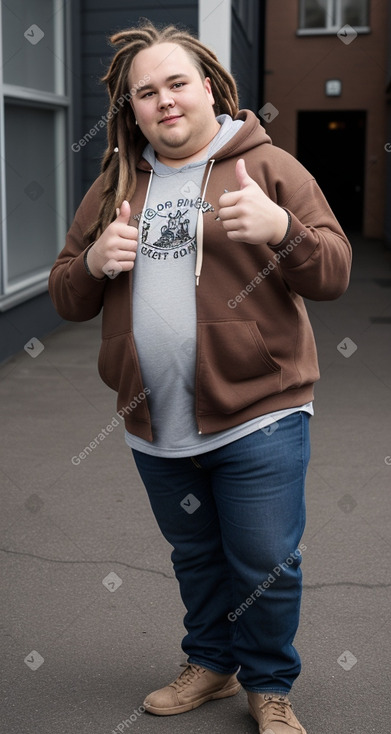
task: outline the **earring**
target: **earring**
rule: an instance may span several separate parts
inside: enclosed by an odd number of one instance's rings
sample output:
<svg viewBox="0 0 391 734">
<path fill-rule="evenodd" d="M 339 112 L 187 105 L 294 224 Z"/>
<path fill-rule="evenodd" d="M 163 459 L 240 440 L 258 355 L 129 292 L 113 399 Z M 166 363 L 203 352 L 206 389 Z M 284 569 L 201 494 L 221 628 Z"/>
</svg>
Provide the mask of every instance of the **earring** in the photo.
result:
<svg viewBox="0 0 391 734">
<path fill-rule="evenodd" d="M 138 125 L 138 121 L 136 119 L 135 121 L 135 125 Z"/>
<path fill-rule="evenodd" d="M 118 153 L 119 151 L 118 147 L 115 147 L 114 149 L 114 153 Z"/>
</svg>

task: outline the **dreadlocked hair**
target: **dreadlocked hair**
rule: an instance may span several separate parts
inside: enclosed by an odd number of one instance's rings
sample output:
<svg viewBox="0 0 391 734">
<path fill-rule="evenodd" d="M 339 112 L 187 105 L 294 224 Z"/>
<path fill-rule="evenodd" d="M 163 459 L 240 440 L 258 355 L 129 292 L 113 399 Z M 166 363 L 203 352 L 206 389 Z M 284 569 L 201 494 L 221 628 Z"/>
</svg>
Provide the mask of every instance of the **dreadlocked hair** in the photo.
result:
<svg viewBox="0 0 391 734">
<path fill-rule="evenodd" d="M 159 28 L 147 20 L 136 27 L 116 33 L 110 37 L 110 43 L 118 49 L 107 72 L 101 81 L 106 83 L 109 96 L 109 109 L 107 115 L 107 147 L 102 160 L 101 171 L 103 178 L 102 201 L 97 219 L 85 234 L 85 239 L 87 244 L 97 239 L 114 219 L 116 210 L 125 199 L 131 200 L 136 187 L 136 167 L 148 142 L 135 121 L 134 113 L 129 101 L 136 90 L 129 90 L 128 76 L 133 59 L 142 50 L 160 43 L 170 42 L 178 44 L 190 55 L 202 78 L 209 77 L 215 102 L 214 111 L 216 115 L 225 114 L 235 117 L 239 110 L 239 103 L 236 85 L 232 76 L 220 63 L 215 53 L 188 32 L 174 25 Z M 143 86 L 149 79 L 137 81 L 138 87 Z"/>
</svg>

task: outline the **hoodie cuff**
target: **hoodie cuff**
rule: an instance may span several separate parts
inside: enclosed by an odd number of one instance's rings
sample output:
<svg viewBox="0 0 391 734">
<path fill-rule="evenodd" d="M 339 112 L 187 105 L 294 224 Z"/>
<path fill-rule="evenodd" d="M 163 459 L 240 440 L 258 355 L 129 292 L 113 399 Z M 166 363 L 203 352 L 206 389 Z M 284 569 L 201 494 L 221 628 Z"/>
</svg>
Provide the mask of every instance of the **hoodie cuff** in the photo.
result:
<svg viewBox="0 0 391 734">
<path fill-rule="evenodd" d="M 102 278 L 98 278 L 93 275 L 88 265 L 87 257 L 90 249 L 96 243 L 94 242 L 88 246 L 84 252 L 83 256 L 83 260 L 85 268 L 89 276 L 98 282 L 104 280 L 106 276 Z"/>
<path fill-rule="evenodd" d="M 309 228 L 303 225 L 300 221 L 292 212 L 288 212 L 290 219 L 290 227 L 282 242 L 277 245 L 268 245 L 271 251 L 280 255 L 279 260 L 280 265 L 290 268 L 294 268 L 303 264 L 313 253 L 316 248 L 318 243 L 316 239 Z"/>
<path fill-rule="evenodd" d="M 87 271 L 85 264 L 85 250 L 81 254 L 74 258 L 67 271 L 66 278 L 69 282 L 72 289 L 80 296 L 84 298 L 96 293 L 99 288 L 99 283 L 103 291 L 107 281 L 107 277 L 101 278 L 96 278 Z"/>
<path fill-rule="evenodd" d="M 279 247 L 283 245 L 286 241 L 290 233 L 292 223 L 292 219 L 291 214 L 285 207 L 280 207 L 287 213 L 288 217 L 288 223 L 286 231 L 284 236 L 282 240 L 278 243 L 274 245 L 272 245 L 268 243 L 269 247 L 271 247 L 274 249 Z"/>
</svg>

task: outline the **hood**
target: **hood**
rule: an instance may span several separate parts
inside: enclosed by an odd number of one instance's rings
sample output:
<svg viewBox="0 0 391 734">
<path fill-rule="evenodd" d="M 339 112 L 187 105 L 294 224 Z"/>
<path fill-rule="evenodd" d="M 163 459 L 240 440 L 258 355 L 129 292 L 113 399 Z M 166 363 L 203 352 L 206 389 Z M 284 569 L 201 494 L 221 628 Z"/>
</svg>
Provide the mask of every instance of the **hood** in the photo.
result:
<svg viewBox="0 0 391 734">
<path fill-rule="evenodd" d="M 215 161 L 240 156 L 252 149 L 263 144 L 271 144 L 272 140 L 260 123 L 259 118 L 250 110 L 243 109 L 239 112 L 234 119 L 244 122 L 240 129 L 230 141 L 215 153 L 213 157 Z"/>
</svg>

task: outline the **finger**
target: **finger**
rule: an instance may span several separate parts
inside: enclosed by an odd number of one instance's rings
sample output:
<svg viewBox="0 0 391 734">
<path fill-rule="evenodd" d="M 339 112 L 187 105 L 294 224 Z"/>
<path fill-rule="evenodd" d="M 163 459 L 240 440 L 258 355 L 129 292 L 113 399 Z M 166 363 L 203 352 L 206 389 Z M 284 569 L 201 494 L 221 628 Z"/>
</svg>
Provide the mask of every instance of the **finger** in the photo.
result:
<svg viewBox="0 0 391 734">
<path fill-rule="evenodd" d="M 247 241 L 247 232 L 241 229 L 234 229 L 230 231 L 225 232 L 228 239 L 232 241 L 245 242 Z"/>
<path fill-rule="evenodd" d="M 229 207 L 224 207 L 219 210 L 219 217 L 222 221 L 237 220 L 239 212 L 236 206 L 233 206 Z"/>
<path fill-rule="evenodd" d="M 122 272 L 130 271 L 133 267 L 136 256 L 136 250 L 130 251 L 124 251 L 117 253 L 116 257 L 111 257 L 103 267 L 102 270 L 110 279 L 114 279 Z"/>
<path fill-rule="evenodd" d="M 137 243 L 138 237 L 138 230 L 136 227 L 129 225 L 120 222 L 120 226 L 117 227 L 115 232 L 116 236 L 118 236 L 127 240 L 135 240 Z"/>
<path fill-rule="evenodd" d="M 228 207 L 232 207 L 236 205 L 240 196 L 240 192 L 236 191 L 237 192 L 233 192 L 225 193 L 220 196 L 218 204 L 220 209 Z"/>
<path fill-rule="evenodd" d="M 116 209 L 117 217 L 117 222 L 122 222 L 126 224 L 128 224 L 130 219 L 131 212 L 131 208 L 129 202 L 125 200 L 121 203 L 121 207 Z"/>
<path fill-rule="evenodd" d="M 124 249 L 123 250 L 121 246 L 118 250 L 113 253 L 113 257 L 119 261 L 124 261 L 134 259 L 137 249 L 137 242 L 132 241 L 129 248 Z"/>
<path fill-rule="evenodd" d="M 246 169 L 246 165 L 244 159 L 239 159 L 237 162 L 235 172 L 238 183 L 241 190 L 246 187 L 254 183 L 254 181 L 248 174 Z"/>
<path fill-rule="evenodd" d="M 242 229 L 242 223 L 237 219 L 230 218 L 232 219 L 223 220 L 222 218 L 222 223 L 223 227 L 226 232 L 238 231 Z"/>
</svg>

